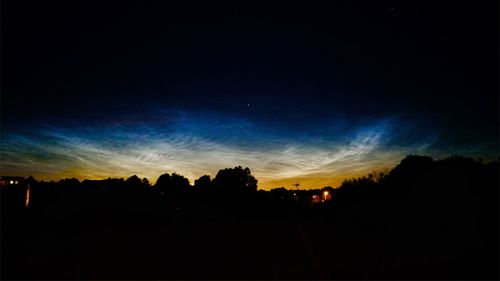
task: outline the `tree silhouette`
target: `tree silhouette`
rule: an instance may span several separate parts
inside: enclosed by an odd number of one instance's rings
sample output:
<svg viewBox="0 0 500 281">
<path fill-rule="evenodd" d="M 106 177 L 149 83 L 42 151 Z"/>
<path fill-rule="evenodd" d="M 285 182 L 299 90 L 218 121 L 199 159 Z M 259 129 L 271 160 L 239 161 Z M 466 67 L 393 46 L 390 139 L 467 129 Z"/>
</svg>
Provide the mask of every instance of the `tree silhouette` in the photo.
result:
<svg viewBox="0 0 500 281">
<path fill-rule="evenodd" d="M 198 179 L 194 181 L 194 187 L 198 190 L 202 190 L 207 191 L 205 190 L 210 190 L 212 186 L 211 181 L 211 179 L 209 175 L 206 175 L 202 176 Z"/>
<path fill-rule="evenodd" d="M 189 180 L 183 176 L 175 173 L 171 174 L 172 189 L 178 191 L 187 190 L 190 186 Z"/>
<path fill-rule="evenodd" d="M 150 183 L 148 179 L 144 177 L 141 181 L 142 185 L 147 188 L 150 187 Z"/>
<path fill-rule="evenodd" d="M 127 184 L 133 186 L 140 186 L 142 183 L 141 179 L 138 176 L 134 175 L 130 177 L 126 180 L 126 182 Z"/>
<path fill-rule="evenodd" d="M 407 180 L 413 180 L 422 179 L 422 177 L 429 175 L 430 170 L 432 169 L 434 160 L 430 156 L 413 155 L 409 155 L 403 159 L 395 168 L 390 171 L 389 176 L 392 178 L 396 178 L 401 179 L 403 178 Z"/>
<path fill-rule="evenodd" d="M 125 186 L 127 190 L 132 191 L 144 191 L 149 185 L 149 183 L 146 178 L 145 178 L 141 180 L 138 176 L 134 175 L 130 177 L 125 181 Z"/>
<path fill-rule="evenodd" d="M 160 175 L 155 184 L 155 188 L 156 188 L 160 191 L 165 188 L 169 186 L 171 179 L 171 178 L 170 174 L 166 173 L 161 175 Z"/>
<path fill-rule="evenodd" d="M 257 191 L 257 179 L 251 175 L 250 169 L 247 167 L 243 169 L 241 166 L 238 166 L 234 168 L 227 168 L 219 171 L 213 181 L 213 183 L 216 188 L 225 192 L 253 192 Z"/>
<path fill-rule="evenodd" d="M 155 188 L 160 192 L 167 193 L 177 193 L 182 192 L 186 190 L 190 187 L 189 180 L 181 175 L 174 173 L 171 176 L 167 173 L 160 176 L 155 184 Z"/>
</svg>

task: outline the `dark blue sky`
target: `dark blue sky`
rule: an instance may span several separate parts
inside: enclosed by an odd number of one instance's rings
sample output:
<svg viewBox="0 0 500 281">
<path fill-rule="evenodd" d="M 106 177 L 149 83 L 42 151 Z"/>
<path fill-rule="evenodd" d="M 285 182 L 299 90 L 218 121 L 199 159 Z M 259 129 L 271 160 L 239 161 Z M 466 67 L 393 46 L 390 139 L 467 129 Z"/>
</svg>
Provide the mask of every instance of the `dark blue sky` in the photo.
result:
<svg viewBox="0 0 500 281">
<path fill-rule="evenodd" d="M 246 164 L 268 183 L 286 178 L 336 178 L 335 183 L 344 176 L 392 165 L 406 153 L 425 153 L 438 157 L 455 154 L 492 159 L 498 158 L 498 3 L 445 1 L 385 1 L 281 2 L 265 3 L 245 2 L 222 2 L 118 1 L 2 1 L 2 173 L 36 174 L 48 178 L 60 176 L 97 177 L 129 172 L 152 176 L 143 169 L 185 173 L 192 179 L 226 166 Z M 173 156 L 152 160 L 147 157 L 166 153 Z M 105 153 L 111 161 L 102 163 L 96 158 Z M 220 152 L 219 157 L 206 153 L 208 148 Z M 204 173 L 202 161 L 212 162 Z M 142 156 L 122 159 L 139 151 Z M 199 149 L 198 154 L 183 153 Z M 130 163 L 123 167 L 117 161 Z"/>
</svg>

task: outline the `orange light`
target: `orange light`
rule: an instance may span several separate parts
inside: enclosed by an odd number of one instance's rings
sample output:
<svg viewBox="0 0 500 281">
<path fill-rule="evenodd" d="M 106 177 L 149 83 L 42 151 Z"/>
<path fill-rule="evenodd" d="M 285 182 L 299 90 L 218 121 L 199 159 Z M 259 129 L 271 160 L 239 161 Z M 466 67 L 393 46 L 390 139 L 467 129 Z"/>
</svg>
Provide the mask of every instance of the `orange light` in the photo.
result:
<svg viewBox="0 0 500 281">
<path fill-rule="evenodd" d="M 29 205 L 30 199 L 30 184 L 28 184 L 26 192 L 26 201 L 25 203 L 26 209 Z"/>
</svg>

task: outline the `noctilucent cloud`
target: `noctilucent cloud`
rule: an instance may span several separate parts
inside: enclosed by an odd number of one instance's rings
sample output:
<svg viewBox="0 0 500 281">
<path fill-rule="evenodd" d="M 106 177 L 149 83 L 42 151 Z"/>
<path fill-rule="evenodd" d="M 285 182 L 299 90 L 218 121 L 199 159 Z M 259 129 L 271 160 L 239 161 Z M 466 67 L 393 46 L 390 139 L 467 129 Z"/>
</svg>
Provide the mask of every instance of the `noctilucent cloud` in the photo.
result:
<svg viewBox="0 0 500 281">
<path fill-rule="evenodd" d="M 240 1 L 224 2 L 202 1 L 195 5 L 184 1 L 89 1 L 41 1 L 17 0 L 2 4 L 2 75 L 0 109 L 0 175 L 32 176 L 43 181 L 68 177 L 96 179 L 137 175 L 153 182 L 163 173 L 180 173 L 193 181 L 204 174 L 215 176 L 218 170 L 240 165 L 249 167 L 259 181 L 259 188 L 287 187 L 299 182 L 302 188 L 337 186 L 346 178 L 389 169 L 410 153 L 426 154 L 436 158 L 458 155 L 493 160 L 499 156 L 498 87 L 498 4 L 493 1 L 477 3 L 434 1 L 431 6 L 423 1 L 351 1 L 269 2 L 264 5 Z"/>
<path fill-rule="evenodd" d="M 82 179 L 98 179 L 110 177 L 127 177 L 134 174 L 155 181 L 159 174 L 176 172 L 185 175 L 192 182 L 203 174 L 215 175 L 219 169 L 240 165 L 249 167 L 259 181 L 259 188 L 267 189 L 282 186 L 289 188 L 293 183 L 300 183 L 303 188 L 315 188 L 329 185 L 336 187 L 346 178 L 357 176 L 376 170 L 384 170 L 396 165 L 407 153 L 441 155 L 432 148 L 439 136 L 431 132 L 416 139 L 409 139 L 417 124 L 391 117 L 350 124 L 343 120 L 328 120 L 325 124 L 296 129 L 289 126 L 273 126 L 234 116 L 209 112 L 166 111 L 160 110 L 154 114 L 155 118 L 143 117 L 102 122 L 84 123 L 63 121 L 56 124 L 41 124 L 29 133 L 4 133 L 1 149 L 1 164 L 4 174 L 32 175 L 38 179 L 47 180 L 71 177 Z"/>
</svg>

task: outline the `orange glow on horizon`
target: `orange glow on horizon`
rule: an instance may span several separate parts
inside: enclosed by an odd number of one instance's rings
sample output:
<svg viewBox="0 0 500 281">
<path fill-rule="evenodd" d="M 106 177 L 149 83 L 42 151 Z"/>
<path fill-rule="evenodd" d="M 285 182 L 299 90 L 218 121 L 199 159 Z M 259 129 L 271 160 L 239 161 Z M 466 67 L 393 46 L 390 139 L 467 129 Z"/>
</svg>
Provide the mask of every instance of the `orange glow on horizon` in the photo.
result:
<svg viewBox="0 0 500 281">
<path fill-rule="evenodd" d="M 331 186 L 335 188 L 339 187 L 344 179 L 345 178 L 335 177 L 299 177 L 280 179 L 264 179 L 260 180 L 258 185 L 259 189 L 268 190 L 275 188 L 282 187 L 289 189 L 296 189 L 295 184 L 300 183 L 299 189 L 317 189 L 322 188 L 326 186 Z"/>
<path fill-rule="evenodd" d="M 367 167 L 362 170 L 359 169 L 350 173 L 334 173 L 330 176 L 322 174 L 314 176 L 314 175 L 303 176 L 284 178 L 271 178 L 262 176 L 258 173 L 252 171 L 252 175 L 258 180 L 258 189 L 263 190 L 269 190 L 276 188 L 283 187 L 287 189 L 297 189 L 296 184 L 299 183 L 298 189 L 302 190 L 315 189 L 320 189 L 327 186 L 334 188 L 338 188 L 346 178 L 347 179 L 364 176 L 371 172 L 375 169 L 371 167 Z M 62 179 L 69 178 L 76 178 L 81 181 L 86 179 L 93 180 L 102 180 L 110 178 L 121 178 L 126 179 L 134 174 L 141 178 L 146 177 L 153 186 L 161 173 L 153 173 L 149 174 L 145 172 L 138 171 L 130 174 L 114 173 L 101 173 L 98 171 L 83 170 L 75 168 L 68 168 L 60 172 L 49 176 L 44 174 L 31 173 L 37 180 L 50 181 L 52 180 L 56 182 Z M 194 181 L 204 174 L 210 175 L 212 179 L 215 177 L 216 172 L 208 171 L 205 173 L 189 173 L 185 174 L 180 171 L 177 172 L 189 179 L 190 184 L 194 185 Z M 376 170 L 386 172 L 390 169 L 385 167 Z M 165 173 L 171 173 L 176 171 L 165 171 Z"/>
</svg>

